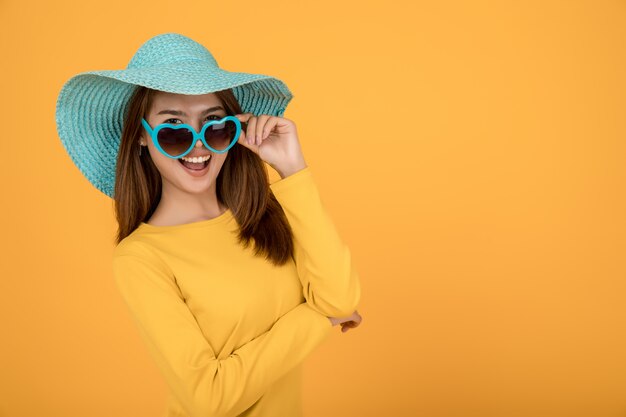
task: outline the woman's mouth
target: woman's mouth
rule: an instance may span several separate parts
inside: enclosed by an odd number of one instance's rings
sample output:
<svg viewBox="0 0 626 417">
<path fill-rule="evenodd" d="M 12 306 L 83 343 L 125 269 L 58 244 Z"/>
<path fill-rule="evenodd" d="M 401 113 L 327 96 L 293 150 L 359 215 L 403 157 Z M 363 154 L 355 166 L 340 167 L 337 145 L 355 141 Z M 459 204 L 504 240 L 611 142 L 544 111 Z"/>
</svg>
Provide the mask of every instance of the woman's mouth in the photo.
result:
<svg viewBox="0 0 626 417">
<path fill-rule="evenodd" d="M 211 154 L 202 157 L 190 158 L 185 157 L 177 159 L 186 171 L 194 176 L 199 176 L 207 172 L 211 157 Z"/>
</svg>

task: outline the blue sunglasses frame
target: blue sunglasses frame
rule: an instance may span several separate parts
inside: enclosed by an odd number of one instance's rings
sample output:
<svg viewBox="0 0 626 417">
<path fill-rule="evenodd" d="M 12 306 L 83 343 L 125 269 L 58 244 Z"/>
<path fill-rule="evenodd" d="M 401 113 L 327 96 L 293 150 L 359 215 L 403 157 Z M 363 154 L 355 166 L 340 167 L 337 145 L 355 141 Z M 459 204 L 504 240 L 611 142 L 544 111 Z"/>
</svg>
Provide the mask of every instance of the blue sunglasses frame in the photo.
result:
<svg viewBox="0 0 626 417">
<path fill-rule="evenodd" d="M 161 153 L 170 158 L 175 159 L 179 159 L 185 156 L 191 152 L 195 146 L 198 140 L 201 140 L 205 147 L 216 153 L 225 153 L 236 144 L 241 132 L 241 122 L 234 116 L 229 115 L 219 120 L 212 120 L 204 124 L 199 133 L 194 128 L 188 124 L 174 124 L 166 123 L 160 124 L 153 128 L 148 123 L 143 117 L 142 119 L 142 123 L 144 127 L 150 135 L 155 146 Z M 183 153 L 177 156 L 172 156 L 163 150 L 158 141 L 158 133 L 161 129 L 166 128 L 179 129 L 186 128 L 193 133 L 194 138 L 189 148 Z M 204 137 L 205 131 L 209 126 L 223 123 L 230 120 L 234 122 L 236 126 L 236 131 L 232 141 L 226 149 L 222 150 L 217 150 L 208 145 Z"/>
</svg>

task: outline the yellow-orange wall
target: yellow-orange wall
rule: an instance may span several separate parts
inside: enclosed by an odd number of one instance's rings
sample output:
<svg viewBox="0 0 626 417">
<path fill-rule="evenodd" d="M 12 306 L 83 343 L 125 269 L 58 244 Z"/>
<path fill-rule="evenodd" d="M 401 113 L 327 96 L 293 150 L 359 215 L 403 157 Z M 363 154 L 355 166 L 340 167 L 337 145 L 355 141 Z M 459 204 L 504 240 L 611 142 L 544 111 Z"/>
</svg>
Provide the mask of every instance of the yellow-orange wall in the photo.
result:
<svg viewBox="0 0 626 417">
<path fill-rule="evenodd" d="M 1 178 L 2 276 L 0 280 L 0 417 L 144 417 L 161 415 L 167 389 L 142 343 L 115 288 L 109 263 L 116 225 L 110 200 L 90 185 L 66 155 L 55 130 L 55 99 L 63 83 L 77 72 L 100 69 L 123 69 L 141 43 L 160 32 L 180 32 L 208 46 L 224 70 L 270 74 L 284 80 L 295 95 L 285 115 L 296 122 L 304 153 L 338 229 L 351 248 L 362 278 L 361 327 L 344 334 L 338 332 L 306 361 L 305 403 L 307 417 L 505 417 L 626 416 L 626 142 L 626 1 L 255 1 L 123 1 L 93 2 L 1 0 L 0 5 L 2 151 Z"/>
</svg>

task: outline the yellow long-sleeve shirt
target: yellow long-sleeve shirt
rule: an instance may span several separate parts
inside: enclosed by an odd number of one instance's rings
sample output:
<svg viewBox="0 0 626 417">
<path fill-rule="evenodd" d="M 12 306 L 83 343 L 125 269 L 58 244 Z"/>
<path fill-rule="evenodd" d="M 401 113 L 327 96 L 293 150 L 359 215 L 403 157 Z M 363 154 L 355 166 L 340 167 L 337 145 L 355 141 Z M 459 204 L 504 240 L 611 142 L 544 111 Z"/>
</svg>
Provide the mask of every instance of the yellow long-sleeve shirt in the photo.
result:
<svg viewBox="0 0 626 417">
<path fill-rule="evenodd" d="M 302 416 L 301 391 L 301 366 L 304 359 L 331 334 L 332 325 L 327 316 L 346 317 L 356 309 L 360 298 L 360 282 L 348 248 L 341 240 L 320 198 L 309 166 L 269 185 L 285 212 L 294 234 L 294 260 L 278 268 L 262 257 L 253 255 L 253 244 L 245 249 L 236 239 L 237 223 L 230 209 L 213 219 L 172 226 L 156 226 L 144 223 L 117 245 L 112 256 L 115 281 L 136 325 L 170 390 L 166 417 L 214 417 L 218 416 L 293 417 Z"/>
</svg>

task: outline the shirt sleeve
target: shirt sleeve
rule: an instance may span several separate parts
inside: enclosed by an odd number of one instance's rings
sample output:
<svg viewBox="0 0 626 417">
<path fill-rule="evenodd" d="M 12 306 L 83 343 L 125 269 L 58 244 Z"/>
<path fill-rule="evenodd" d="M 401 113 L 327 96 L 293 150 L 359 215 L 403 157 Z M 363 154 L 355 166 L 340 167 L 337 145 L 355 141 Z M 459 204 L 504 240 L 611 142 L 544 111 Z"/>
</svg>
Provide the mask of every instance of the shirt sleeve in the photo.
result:
<svg viewBox="0 0 626 417">
<path fill-rule="evenodd" d="M 154 260 L 138 254 L 122 253 L 113 256 L 113 267 L 115 282 L 143 339 L 172 392 L 191 417 L 222 417 L 237 416 L 251 406 L 260 398 L 270 385 L 301 362 L 328 337 L 333 326 L 329 319 L 313 309 L 306 303 L 301 304 L 279 318 L 270 329 L 237 349 L 227 358 L 219 359 L 203 334 L 195 318 L 189 309 L 171 272 L 160 259 Z"/>
<path fill-rule="evenodd" d="M 353 313 L 360 299 L 361 292 L 359 276 L 352 259 L 350 250 L 340 237 L 321 199 L 309 166 L 269 185 L 284 211 L 294 234 L 294 259 L 303 290 L 303 295 L 312 308 L 327 316 L 336 317 L 346 317 Z"/>
</svg>

